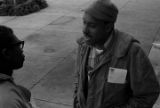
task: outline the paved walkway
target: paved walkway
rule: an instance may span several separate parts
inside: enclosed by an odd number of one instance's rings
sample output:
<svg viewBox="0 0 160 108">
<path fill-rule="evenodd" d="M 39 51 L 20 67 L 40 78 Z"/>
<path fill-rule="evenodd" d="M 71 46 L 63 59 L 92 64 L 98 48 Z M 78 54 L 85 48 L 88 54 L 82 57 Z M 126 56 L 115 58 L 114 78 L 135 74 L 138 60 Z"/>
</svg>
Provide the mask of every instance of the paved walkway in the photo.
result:
<svg viewBox="0 0 160 108">
<path fill-rule="evenodd" d="M 30 15 L 19 17 L 20 16 L 8 17 L 0 17 L 0 24 L 9 26 L 13 28 L 17 36 L 26 41 L 24 51 L 26 56 L 26 60 L 24 66 L 21 70 L 15 71 L 14 75 L 16 82 L 28 88 L 32 91 L 33 99 L 39 108 L 72 108 L 73 81 L 74 77 L 73 75 L 75 55 L 75 50 L 77 46 L 75 41 L 78 37 L 82 36 L 81 29 L 82 31 L 82 10 L 90 4 L 93 0 L 66 0 L 47 0 L 49 7 L 39 12 Z M 160 28 L 160 15 L 159 11 L 160 7 L 160 0 L 111 0 L 115 2 L 120 10 L 120 12 L 116 26 L 119 29 L 129 33 L 135 36 L 141 42 L 144 49 L 149 56 L 156 71 L 158 79 L 160 79 L 160 45 L 158 44 L 160 40 Z M 159 108 L 160 98 L 154 107 L 155 108 Z M 152 45 L 153 41 L 156 44 Z"/>
</svg>

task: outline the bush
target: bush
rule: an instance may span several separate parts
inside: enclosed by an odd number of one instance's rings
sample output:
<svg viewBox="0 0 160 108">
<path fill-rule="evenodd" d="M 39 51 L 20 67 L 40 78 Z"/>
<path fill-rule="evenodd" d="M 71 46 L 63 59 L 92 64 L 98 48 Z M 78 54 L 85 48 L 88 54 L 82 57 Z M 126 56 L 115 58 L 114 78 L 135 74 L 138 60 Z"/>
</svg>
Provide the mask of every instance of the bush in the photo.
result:
<svg viewBox="0 0 160 108">
<path fill-rule="evenodd" d="M 48 5 L 46 1 L 44 0 L 16 0 L 17 5 L 15 7 L 13 3 L 12 5 L 10 4 L 2 4 L 0 7 L 0 15 L 3 16 L 9 15 L 10 16 L 16 15 L 17 16 L 21 16 L 29 14 L 35 12 L 40 11 L 38 10 L 43 9 L 47 7 Z"/>
<path fill-rule="evenodd" d="M 27 0 L 16 0 L 16 3 L 19 4 L 25 3 Z"/>
</svg>

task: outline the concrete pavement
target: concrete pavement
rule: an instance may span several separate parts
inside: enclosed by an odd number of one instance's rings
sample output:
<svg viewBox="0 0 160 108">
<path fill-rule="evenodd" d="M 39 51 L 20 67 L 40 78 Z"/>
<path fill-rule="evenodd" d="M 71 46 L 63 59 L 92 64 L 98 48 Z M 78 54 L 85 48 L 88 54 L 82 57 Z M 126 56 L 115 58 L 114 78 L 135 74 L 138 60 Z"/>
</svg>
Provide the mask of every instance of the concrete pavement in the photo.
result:
<svg viewBox="0 0 160 108">
<path fill-rule="evenodd" d="M 82 31 L 82 10 L 90 4 L 93 0 L 67 0 L 67 2 L 64 0 L 48 0 L 49 7 L 39 12 L 29 15 L 20 17 L 16 16 L 12 17 L 0 17 L 0 24 L 9 26 L 13 28 L 17 36 L 26 41 L 24 51 L 26 56 L 26 60 L 23 68 L 15 72 L 14 76 L 17 83 L 22 85 L 28 88 L 32 91 L 32 98 L 39 108 L 72 108 L 72 99 L 73 87 L 74 75 L 73 75 L 75 56 L 75 50 L 77 46 L 75 41 L 78 37 L 82 36 L 81 29 Z M 159 11 L 160 7 L 160 1 L 158 0 L 111 0 L 117 5 L 120 10 L 120 12 L 116 26 L 118 28 L 135 36 L 141 42 L 144 49 L 149 56 L 156 71 L 157 76 L 160 80 L 159 68 L 160 70 L 160 50 L 156 47 L 151 45 L 154 42 L 159 43 L 160 39 L 159 37 L 160 33 L 159 25 L 160 19 L 159 20 L 160 15 Z M 160 98 L 155 105 L 154 108 L 159 108 Z"/>
</svg>

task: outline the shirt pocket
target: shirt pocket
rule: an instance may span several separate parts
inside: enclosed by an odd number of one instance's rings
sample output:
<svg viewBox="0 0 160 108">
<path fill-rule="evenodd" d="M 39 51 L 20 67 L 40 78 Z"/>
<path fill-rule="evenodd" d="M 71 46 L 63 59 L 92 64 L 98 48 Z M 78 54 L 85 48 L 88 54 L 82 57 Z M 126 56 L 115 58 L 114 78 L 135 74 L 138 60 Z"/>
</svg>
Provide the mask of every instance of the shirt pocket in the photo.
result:
<svg viewBox="0 0 160 108">
<path fill-rule="evenodd" d="M 116 104 L 119 105 L 125 103 L 128 97 L 127 92 L 127 83 L 122 83 L 124 84 L 120 83 L 113 83 L 105 81 L 104 88 L 104 103 L 109 103 L 107 102 L 114 104 L 112 105 Z"/>
</svg>

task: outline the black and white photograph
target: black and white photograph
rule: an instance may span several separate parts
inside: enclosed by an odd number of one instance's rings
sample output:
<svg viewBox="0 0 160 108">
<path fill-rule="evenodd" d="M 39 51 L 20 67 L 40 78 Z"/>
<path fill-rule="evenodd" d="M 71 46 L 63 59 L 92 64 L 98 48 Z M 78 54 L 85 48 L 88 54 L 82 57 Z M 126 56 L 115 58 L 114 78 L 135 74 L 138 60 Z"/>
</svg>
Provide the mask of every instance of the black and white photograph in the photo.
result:
<svg viewBox="0 0 160 108">
<path fill-rule="evenodd" d="M 160 0 L 0 0 L 0 108 L 160 108 Z"/>
</svg>

